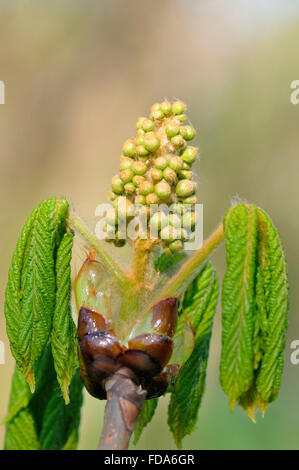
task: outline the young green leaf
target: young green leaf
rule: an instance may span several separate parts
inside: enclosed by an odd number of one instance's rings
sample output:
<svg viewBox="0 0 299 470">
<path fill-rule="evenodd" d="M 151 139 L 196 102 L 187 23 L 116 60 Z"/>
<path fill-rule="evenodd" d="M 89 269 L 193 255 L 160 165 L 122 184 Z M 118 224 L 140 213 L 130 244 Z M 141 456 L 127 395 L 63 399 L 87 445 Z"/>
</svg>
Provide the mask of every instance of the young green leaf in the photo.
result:
<svg viewBox="0 0 299 470">
<path fill-rule="evenodd" d="M 285 256 L 281 241 L 278 233 L 272 222 L 264 211 L 258 208 L 259 228 L 259 240 L 260 245 L 259 256 L 260 275 L 263 280 L 263 288 L 262 299 L 259 295 L 259 306 L 260 314 L 264 320 L 263 336 L 264 342 L 264 349 L 257 380 L 257 389 L 262 399 L 266 402 L 271 402 L 275 400 L 279 391 L 282 371 L 284 363 L 283 356 L 286 340 L 286 333 L 288 321 L 287 316 L 289 305 L 289 289 L 287 267 Z"/>
<path fill-rule="evenodd" d="M 18 241 L 16 250 L 13 257 L 8 279 L 5 298 L 5 312 L 7 324 L 7 332 L 10 340 L 12 352 L 19 368 L 27 379 L 32 390 L 34 390 L 34 380 L 33 367 L 46 345 L 50 335 L 55 304 L 56 285 L 55 278 L 55 266 L 56 246 L 64 229 L 64 222 L 68 206 L 68 202 L 64 199 L 60 200 L 53 198 L 43 202 L 33 211 L 26 224 Z"/>
<path fill-rule="evenodd" d="M 152 398 L 154 399 L 146 400 L 144 403 L 142 410 L 138 416 L 134 432 L 134 438 L 133 443 L 136 445 L 140 438 L 144 428 L 149 424 L 153 417 L 156 410 L 158 403 L 158 399 L 156 398 Z"/>
<path fill-rule="evenodd" d="M 57 251 L 56 264 L 56 302 L 51 336 L 52 352 L 54 359 L 55 368 L 57 375 L 57 379 L 60 385 L 66 403 L 69 403 L 68 388 L 74 373 L 75 367 L 77 364 L 77 356 L 76 347 L 77 343 L 76 334 L 76 327 L 72 318 L 70 305 L 71 287 L 71 264 L 73 241 L 73 234 L 65 233 L 61 241 Z"/>
<path fill-rule="evenodd" d="M 222 317 L 222 348 L 220 368 L 220 382 L 224 391 L 228 396 L 231 410 L 244 392 L 248 391 L 252 383 L 254 371 L 253 362 L 254 356 L 253 339 L 254 325 L 256 260 L 257 236 L 258 221 L 256 207 L 240 204 L 229 210 L 224 219 L 227 269 L 223 280 L 222 305 L 223 312 Z"/>
<path fill-rule="evenodd" d="M 6 419 L 7 425 L 5 448 L 13 450 L 28 449 L 74 449 L 77 445 L 80 420 L 80 412 L 82 404 L 82 390 L 83 386 L 77 369 L 70 386 L 70 404 L 66 406 L 58 384 L 50 345 L 48 345 L 34 368 L 36 380 L 36 391 L 31 395 L 28 384 L 21 373 L 16 369 L 13 381 L 8 415 Z M 18 405 L 13 401 L 17 398 Z"/>
<path fill-rule="evenodd" d="M 218 294 L 218 283 L 216 273 L 209 262 L 204 267 L 198 276 L 188 288 L 185 294 L 183 304 L 183 309 L 180 318 L 187 317 L 195 331 L 195 345 L 194 350 L 190 357 L 181 370 L 172 390 L 168 414 L 168 423 L 177 446 L 180 448 L 184 437 L 192 432 L 196 426 L 198 413 L 204 392 L 207 364 L 213 319 L 216 310 Z"/>
</svg>

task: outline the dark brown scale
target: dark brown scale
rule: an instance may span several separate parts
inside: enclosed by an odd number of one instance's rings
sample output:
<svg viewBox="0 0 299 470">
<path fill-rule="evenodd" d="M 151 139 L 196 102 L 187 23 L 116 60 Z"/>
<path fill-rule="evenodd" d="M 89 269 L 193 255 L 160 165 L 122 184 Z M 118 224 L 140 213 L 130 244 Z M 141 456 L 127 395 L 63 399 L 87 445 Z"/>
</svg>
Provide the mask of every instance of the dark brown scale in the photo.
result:
<svg viewBox="0 0 299 470">
<path fill-rule="evenodd" d="M 177 325 L 178 318 L 177 309 L 177 298 L 172 297 L 163 300 L 157 303 L 154 308 L 151 324 L 153 329 L 159 333 L 168 336 L 172 337 L 174 335 Z"/>
<path fill-rule="evenodd" d="M 123 349 L 115 338 L 115 336 L 109 332 L 101 330 L 94 334 L 89 334 L 84 336 L 80 343 L 81 349 L 83 353 L 83 356 L 89 358 L 90 360 L 94 360 L 100 357 L 105 357 L 116 358 L 122 353 Z"/>
<path fill-rule="evenodd" d="M 146 399 L 156 398 L 161 396 L 162 395 L 166 392 L 169 385 L 166 378 L 163 374 L 157 375 L 159 376 L 149 378 L 145 377 L 141 379 L 141 384 L 143 389 L 147 390 L 147 394 Z"/>
<path fill-rule="evenodd" d="M 135 349 L 129 349 L 124 352 L 124 354 L 118 358 L 119 361 L 122 365 L 131 369 L 140 377 L 145 376 L 155 376 L 161 371 L 161 367 L 157 360 L 148 353 L 148 352 Z"/>
<path fill-rule="evenodd" d="M 78 327 L 78 336 L 80 340 L 86 335 L 96 333 L 100 330 L 109 330 L 109 324 L 102 315 L 96 312 L 91 310 L 84 307 L 81 307 L 79 314 Z"/>
<path fill-rule="evenodd" d="M 87 368 L 88 377 L 93 381 L 100 384 L 102 383 L 103 379 L 105 379 L 116 372 L 121 366 L 121 365 L 117 360 L 110 357 L 99 357 L 89 364 Z"/>
<path fill-rule="evenodd" d="M 173 342 L 169 337 L 161 335 L 155 334 L 145 334 L 137 336 L 128 342 L 129 349 L 137 350 L 141 350 L 147 353 L 158 362 L 161 371 L 165 367 L 169 360 L 171 356 L 173 348 Z"/>
</svg>

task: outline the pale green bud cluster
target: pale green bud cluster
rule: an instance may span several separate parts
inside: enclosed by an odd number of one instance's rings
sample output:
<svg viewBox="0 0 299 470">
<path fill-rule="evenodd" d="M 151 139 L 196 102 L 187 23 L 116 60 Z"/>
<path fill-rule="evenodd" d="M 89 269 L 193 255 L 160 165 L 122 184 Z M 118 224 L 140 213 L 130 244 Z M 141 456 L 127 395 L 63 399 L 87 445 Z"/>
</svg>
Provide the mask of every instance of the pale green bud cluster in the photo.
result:
<svg viewBox="0 0 299 470">
<path fill-rule="evenodd" d="M 129 139 L 124 143 L 120 160 L 120 170 L 112 179 L 111 189 L 109 196 L 115 208 L 112 226 L 111 217 L 107 217 L 107 240 L 109 240 L 110 227 L 118 225 L 117 203 L 120 196 L 125 196 L 129 203 L 143 205 L 150 226 L 151 218 L 157 223 L 157 213 L 151 216 L 150 206 L 154 204 L 172 206 L 174 203 L 179 210 L 180 217 L 190 213 L 189 217 L 194 218 L 194 208 L 190 207 L 195 205 L 197 201 L 196 194 L 197 186 L 193 179 L 192 164 L 196 161 L 198 154 L 198 149 L 187 144 L 195 137 L 196 132 L 192 126 L 184 124 L 187 118 L 185 113 L 186 105 L 178 100 L 173 103 L 166 101 L 152 105 L 149 117 L 140 117 L 136 124 L 137 136 L 133 139 Z M 178 233 L 176 218 L 178 214 L 173 214 L 173 223 L 163 227 L 163 222 L 159 223 L 159 236 L 165 249 L 172 252 L 182 249 L 185 234 Z M 123 245 L 115 234 L 117 239 L 112 240 L 118 245 Z M 126 215 L 128 223 L 132 217 L 130 211 Z"/>
</svg>

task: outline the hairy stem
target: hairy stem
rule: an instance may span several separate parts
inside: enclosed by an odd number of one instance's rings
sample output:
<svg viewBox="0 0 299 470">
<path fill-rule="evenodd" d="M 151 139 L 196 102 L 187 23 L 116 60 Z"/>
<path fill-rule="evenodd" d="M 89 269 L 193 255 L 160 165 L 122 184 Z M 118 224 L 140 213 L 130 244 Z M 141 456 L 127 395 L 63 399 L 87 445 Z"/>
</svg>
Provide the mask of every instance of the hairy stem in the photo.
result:
<svg viewBox="0 0 299 470">
<path fill-rule="evenodd" d="M 146 395 L 146 391 L 142 390 L 141 386 L 136 385 L 133 372 L 129 369 L 123 367 L 106 381 L 105 386 L 107 393 L 107 402 L 105 412 L 104 424 L 98 450 L 125 450 L 128 448 L 130 439 L 135 427 L 137 418 L 142 408 Z"/>
<path fill-rule="evenodd" d="M 74 212 L 69 210 L 66 222 L 69 227 L 77 232 L 85 240 L 86 240 L 91 247 L 94 248 L 101 260 L 110 272 L 116 279 L 118 283 L 121 288 L 126 288 L 129 281 L 126 274 L 115 261 L 109 252 L 105 249 L 103 245 L 90 231 L 83 222 Z"/>
</svg>

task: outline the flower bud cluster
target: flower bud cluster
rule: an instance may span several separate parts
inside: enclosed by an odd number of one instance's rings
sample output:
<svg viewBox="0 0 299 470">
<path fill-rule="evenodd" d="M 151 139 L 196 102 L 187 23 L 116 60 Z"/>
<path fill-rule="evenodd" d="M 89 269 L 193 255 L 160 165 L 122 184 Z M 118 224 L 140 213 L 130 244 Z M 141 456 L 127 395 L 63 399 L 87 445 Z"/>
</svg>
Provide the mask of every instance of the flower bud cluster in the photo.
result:
<svg viewBox="0 0 299 470">
<path fill-rule="evenodd" d="M 111 240 L 118 246 L 122 246 L 126 241 L 118 239 L 117 226 L 119 217 L 125 217 L 128 223 L 133 216 L 131 205 L 136 204 L 143 207 L 150 224 L 150 219 L 154 218 L 153 223 L 159 225 L 159 236 L 166 251 L 171 253 L 182 249 L 184 240 L 188 234 L 179 229 L 179 222 L 183 217 L 190 219 L 190 225 L 193 231 L 195 224 L 195 216 L 194 207 L 197 201 L 196 194 L 197 186 L 193 179 L 192 165 L 196 161 L 198 154 L 198 148 L 187 144 L 195 137 L 196 132 L 192 126 L 183 124 L 187 118 L 185 113 L 186 105 L 180 101 L 173 102 L 163 101 L 152 106 L 149 117 L 140 117 L 136 124 L 137 134 L 135 139 L 129 139 L 124 143 L 120 160 L 120 170 L 112 179 L 111 188 L 109 196 L 114 208 L 111 214 L 106 215 L 106 223 L 107 241 Z M 175 207 L 174 212 L 166 227 L 163 222 L 163 213 L 151 214 L 150 207 L 159 204 Z M 117 209 L 119 198 L 125 196 L 127 200 L 125 214 L 119 214 Z M 109 236 L 113 229 L 114 236 Z"/>
</svg>

